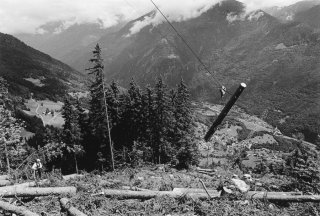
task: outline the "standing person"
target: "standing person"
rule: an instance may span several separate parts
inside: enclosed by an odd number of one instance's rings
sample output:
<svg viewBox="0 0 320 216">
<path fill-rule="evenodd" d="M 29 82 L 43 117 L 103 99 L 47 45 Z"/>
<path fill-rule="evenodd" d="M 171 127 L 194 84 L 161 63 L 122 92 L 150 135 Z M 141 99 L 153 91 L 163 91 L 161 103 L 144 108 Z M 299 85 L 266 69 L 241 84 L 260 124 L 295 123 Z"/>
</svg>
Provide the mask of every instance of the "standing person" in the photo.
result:
<svg viewBox="0 0 320 216">
<path fill-rule="evenodd" d="M 42 164 L 40 160 L 41 159 L 36 159 L 36 162 L 33 164 L 32 169 L 34 170 L 34 174 L 35 180 L 37 179 L 36 177 L 38 174 L 38 178 L 41 179 L 41 174 Z"/>
</svg>

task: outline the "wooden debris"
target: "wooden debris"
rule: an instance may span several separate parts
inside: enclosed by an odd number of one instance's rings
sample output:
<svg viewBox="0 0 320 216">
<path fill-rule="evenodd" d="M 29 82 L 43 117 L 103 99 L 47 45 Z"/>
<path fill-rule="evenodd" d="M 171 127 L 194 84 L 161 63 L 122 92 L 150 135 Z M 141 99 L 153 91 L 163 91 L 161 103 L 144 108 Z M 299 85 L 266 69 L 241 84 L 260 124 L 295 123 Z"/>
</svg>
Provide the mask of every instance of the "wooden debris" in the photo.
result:
<svg viewBox="0 0 320 216">
<path fill-rule="evenodd" d="M 21 206 L 16 206 L 6 202 L 2 201 L 0 201 L 0 208 L 4 210 L 18 215 L 25 216 L 39 216 L 39 215 L 33 212 L 32 212 L 26 208 Z"/>
<path fill-rule="evenodd" d="M 0 187 L 11 185 L 11 182 L 8 180 L 0 179 Z"/>
<path fill-rule="evenodd" d="M 193 198 L 197 198 L 203 200 L 208 199 L 208 195 L 204 192 L 198 193 L 183 193 L 179 191 L 140 191 L 122 190 L 118 190 L 106 189 L 101 192 L 97 194 L 93 194 L 92 196 L 103 195 L 107 197 L 111 197 L 121 199 L 149 199 L 157 197 L 169 196 L 170 197 L 177 198 L 186 195 Z M 211 197 L 218 197 L 220 193 L 218 192 L 210 194 Z"/>
<path fill-rule="evenodd" d="M 67 198 L 61 198 L 60 201 L 61 208 L 67 211 L 68 213 L 68 215 L 73 216 L 87 216 L 87 215 L 80 211 L 76 208 L 71 205 L 70 202 Z"/>
<path fill-rule="evenodd" d="M 216 170 L 212 169 L 206 169 L 197 167 L 197 171 L 210 172 L 216 172 Z"/>
<path fill-rule="evenodd" d="M 210 199 L 211 199 L 211 197 L 204 183 L 200 178 L 199 180 L 201 183 L 205 191 Z"/>
<path fill-rule="evenodd" d="M 9 180 L 10 179 L 9 175 L 0 175 L 0 180 Z"/>
<path fill-rule="evenodd" d="M 269 201 L 274 201 L 293 202 L 320 202 L 320 195 L 296 195 L 291 192 L 288 193 L 284 192 L 266 192 L 250 191 L 249 190 L 248 195 L 251 199 L 261 199 L 261 200 L 265 199 Z"/>
<path fill-rule="evenodd" d="M 75 195 L 76 193 L 76 188 L 74 187 L 57 187 L 39 188 L 19 187 L 3 187 L 5 188 L 0 188 L 0 196 L 4 198 L 11 198 L 16 196 L 19 197 L 31 197 L 44 196 L 55 195 L 59 196 L 64 195 Z"/>
<path fill-rule="evenodd" d="M 139 191 L 151 191 L 148 189 L 141 188 L 135 187 L 131 187 L 130 189 L 130 186 L 122 186 L 122 189 L 126 190 Z"/>
<path fill-rule="evenodd" d="M 72 179 L 78 178 L 82 178 L 85 176 L 81 174 L 72 174 L 68 175 L 62 176 L 63 180 L 67 180 L 65 181 Z"/>
<path fill-rule="evenodd" d="M 167 196 L 171 197 L 176 198 L 186 195 L 192 198 L 197 198 L 203 200 L 207 199 L 209 194 L 211 198 L 220 197 L 221 193 L 216 190 L 209 190 L 205 191 L 204 189 L 194 188 L 174 188 L 174 191 L 154 191 L 150 190 L 146 191 L 117 190 L 106 189 L 99 193 L 91 195 L 93 196 L 102 195 L 107 197 L 111 197 L 121 199 L 151 199 L 151 198 Z M 320 202 L 320 195 L 303 195 L 299 192 L 268 192 L 254 191 L 250 191 L 245 194 L 249 197 L 247 198 L 273 201 L 296 202 Z"/>
</svg>

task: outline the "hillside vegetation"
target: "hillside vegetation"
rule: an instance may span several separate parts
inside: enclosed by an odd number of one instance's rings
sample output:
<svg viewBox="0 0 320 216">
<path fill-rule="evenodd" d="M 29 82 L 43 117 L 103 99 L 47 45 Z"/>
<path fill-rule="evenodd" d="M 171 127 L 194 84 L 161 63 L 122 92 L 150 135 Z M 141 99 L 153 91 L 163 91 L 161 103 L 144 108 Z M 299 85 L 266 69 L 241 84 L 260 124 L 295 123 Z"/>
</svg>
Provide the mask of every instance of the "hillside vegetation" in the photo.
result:
<svg viewBox="0 0 320 216">
<path fill-rule="evenodd" d="M 0 33 L 0 75 L 8 81 L 10 94 L 26 97 L 30 97 L 31 92 L 35 97 L 44 99 L 49 98 L 55 100 L 60 97 L 60 98 L 70 89 L 81 89 L 84 81 L 83 77 L 80 73 L 63 63 L 54 59 L 47 55 L 28 46 L 22 42 L 10 35 Z"/>
</svg>

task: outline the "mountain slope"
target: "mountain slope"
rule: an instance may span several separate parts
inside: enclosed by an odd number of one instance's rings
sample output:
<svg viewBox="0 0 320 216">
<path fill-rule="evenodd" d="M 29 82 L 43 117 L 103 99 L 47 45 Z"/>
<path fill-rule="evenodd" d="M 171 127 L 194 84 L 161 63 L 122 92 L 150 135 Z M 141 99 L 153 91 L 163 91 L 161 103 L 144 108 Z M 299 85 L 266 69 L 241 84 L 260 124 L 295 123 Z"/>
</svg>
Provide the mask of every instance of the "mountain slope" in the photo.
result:
<svg viewBox="0 0 320 216">
<path fill-rule="evenodd" d="M 90 45 L 100 39 L 103 35 L 117 31 L 121 28 L 123 24 L 121 23 L 117 25 L 106 29 L 102 28 L 99 24 L 90 23 L 84 24 L 75 24 L 65 29 L 60 21 L 55 23 L 49 23 L 38 28 L 45 32 L 34 34 L 20 34 L 14 35 L 18 38 L 23 41 L 27 44 L 39 50 L 48 54 L 53 57 L 62 61 L 68 64 L 72 63 L 72 60 L 78 58 L 80 53 L 86 52 L 87 46 Z"/>
<path fill-rule="evenodd" d="M 307 24 L 312 27 L 317 29 L 320 30 L 320 5 L 317 5 L 306 11 L 296 14 L 295 19 L 297 21 Z"/>
<path fill-rule="evenodd" d="M 27 96 L 32 92 L 38 97 L 55 99 L 58 97 L 63 95 L 67 89 L 74 88 L 79 88 L 81 84 L 79 83 L 84 80 L 81 74 L 67 65 L 50 57 L 50 56 L 43 53 L 28 46 L 11 35 L 0 33 L 0 76 L 4 77 L 9 82 L 9 91 L 14 94 Z"/>
<path fill-rule="evenodd" d="M 276 17 L 282 21 L 291 21 L 295 19 L 296 14 L 307 11 L 308 10 L 316 5 L 320 5 L 320 1 L 318 0 L 304 0 L 306 1 L 302 1 L 295 3 L 295 4 L 283 7 L 279 7 L 275 6 L 276 7 L 265 8 L 264 11 L 275 17 Z"/>
<path fill-rule="evenodd" d="M 191 88 L 193 96 L 215 102 L 220 102 L 218 88 L 220 83 L 226 86 L 229 92 L 233 92 L 240 82 L 246 82 L 248 87 L 239 100 L 238 104 L 254 114 L 260 115 L 267 109 L 269 114 L 266 119 L 290 136 L 302 131 L 308 141 L 316 142 L 320 131 L 320 100 L 320 79 L 318 71 L 320 70 L 320 37 L 316 30 L 310 26 L 299 22 L 281 23 L 275 18 L 260 10 L 245 15 L 242 4 L 236 1 L 229 0 L 222 2 L 196 18 L 181 22 L 174 22 L 173 24 L 185 38 L 196 53 L 214 74 L 215 81 L 205 72 L 203 68 L 172 29 L 165 22 L 155 27 L 150 25 L 143 28 L 136 34 L 131 34 L 130 30 L 137 20 L 130 23 L 118 32 L 101 38 L 99 42 L 104 48 L 105 68 L 108 80 L 114 79 L 119 81 L 122 85 L 126 85 L 133 76 L 142 85 L 155 81 L 155 77 L 161 75 L 173 87 L 182 76 Z M 151 12 L 147 17 L 154 16 Z M 140 20 L 147 19 L 142 16 Z"/>
</svg>

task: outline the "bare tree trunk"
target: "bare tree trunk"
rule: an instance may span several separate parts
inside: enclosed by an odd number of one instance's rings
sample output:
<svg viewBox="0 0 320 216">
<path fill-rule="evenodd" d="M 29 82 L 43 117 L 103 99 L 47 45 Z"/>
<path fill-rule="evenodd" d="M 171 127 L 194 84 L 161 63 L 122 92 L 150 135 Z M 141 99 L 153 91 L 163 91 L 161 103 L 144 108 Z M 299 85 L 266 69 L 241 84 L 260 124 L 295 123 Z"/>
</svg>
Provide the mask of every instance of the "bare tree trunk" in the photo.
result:
<svg viewBox="0 0 320 216">
<path fill-rule="evenodd" d="M 65 195 L 63 196 L 70 195 L 75 195 L 76 193 L 76 188 L 74 187 L 52 187 L 44 188 L 46 187 L 41 188 L 39 187 L 35 188 L 23 187 L 14 187 L 10 186 L 8 187 L 4 187 L 0 188 L 0 194 L 1 194 L 3 198 L 12 198 L 16 196 L 19 197 L 29 197 L 48 196 L 60 196 Z"/>
<path fill-rule="evenodd" d="M 5 147 L 6 160 L 7 164 L 8 173 L 10 176 L 11 171 L 10 167 L 10 163 L 8 153 L 6 141 L 5 143 L 4 141 Z"/>
<path fill-rule="evenodd" d="M 72 206 L 71 207 L 70 201 L 66 198 L 61 198 L 60 201 L 61 207 L 68 212 L 68 215 L 73 216 L 87 216 L 87 215 L 83 213 L 76 208 Z"/>
<path fill-rule="evenodd" d="M 39 215 L 33 212 L 32 212 L 26 208 L 21 206 L 16 206 L 6 202 L 2 201 L 0 201 L 0 208 L 4 210 L 8 211 L 12 213 L 14 213 L 18 215 L 25 216 L 39 216 Z"/>
<path fill-rule="evenodd" d="M 104 99 L 103 97 L 104 102 L 106 115 L 107 121 L 107 125 L 109 141 L 110 154 L 111 158 L 112 166 L 112 171 L 114 171 L 114 164 L 113 149 L 111 136 L 110 129 L 109 119 L 107 103 L 106 102 L 106 97 L 105 93 L 104 78 L 102 81 L 103 93 L 103 95 Z"/>
<path fill-rule="evenodd" d="M 76 155 L 74 152 L 74 157 L 75 163 L 76 173 L 79 174 L 78 165 L 76 157 Z"/>
</svg>

